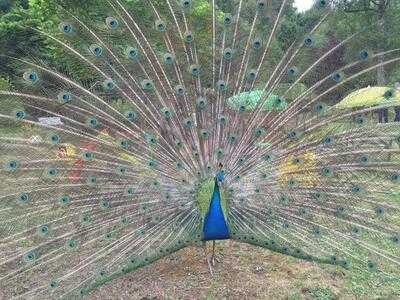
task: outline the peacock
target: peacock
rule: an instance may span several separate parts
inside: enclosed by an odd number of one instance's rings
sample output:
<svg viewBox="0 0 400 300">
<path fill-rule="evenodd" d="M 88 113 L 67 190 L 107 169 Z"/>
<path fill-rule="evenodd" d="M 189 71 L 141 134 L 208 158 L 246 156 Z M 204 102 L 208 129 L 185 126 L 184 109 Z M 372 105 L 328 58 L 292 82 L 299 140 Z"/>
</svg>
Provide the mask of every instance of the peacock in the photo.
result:
<svg viewBox="0 0 400 300">
<path fill-rule="evenodd" d="M 391 281 L 400 280 L 400 122 L 377 122 L 374 113 L 399 107 L 400 92 L 394 87 L 381 87 L 375 105 L 350 105 L 339 100 L 360 86 L 355 84 L 378 69 L 399 66 L 400 49 L 382 51 L 361 42 L 357 53 L 352 53 L 351 63 L 341 63 L 339 68 L 329 68 L 341 50 L 371 28 L 363 28 L 342 39 L 328 39 L 323 34 L 332 24 L 331 16 L 338 8 L 328 0 L 316 0 L 309 17 L 290 40 L 282 39 L 282 31 L 291 31 L 285 24 L 293 3 L 289 0 L 121 0 L 87 1 L 84 12 L 76 8 L 72 1 L 52 1 L 59 16 L 28 29 L 41 37 L 61 62 L 54 65 L 53 57 L 37 58 L 26 48 L 0 58 L 14 68 L 16 74 L 9 86 L 0 91 L 0 103 L 12 103 L 12 108 L 0 110 L 0 122 L 15 130 L 16 134 L 0 133 L 0 294 L 2 298 L 46 299 L 83 297 L 102 285 L 143 267 L 188 246 L 204 247 L 209 240 L 214 245 L 212 255 L 206 252 L 206 261 L 212 274 L 215 262 L 215 241 L 230 239 L 254 245 L 300 259 L 378 274 Z"/>
</svg>

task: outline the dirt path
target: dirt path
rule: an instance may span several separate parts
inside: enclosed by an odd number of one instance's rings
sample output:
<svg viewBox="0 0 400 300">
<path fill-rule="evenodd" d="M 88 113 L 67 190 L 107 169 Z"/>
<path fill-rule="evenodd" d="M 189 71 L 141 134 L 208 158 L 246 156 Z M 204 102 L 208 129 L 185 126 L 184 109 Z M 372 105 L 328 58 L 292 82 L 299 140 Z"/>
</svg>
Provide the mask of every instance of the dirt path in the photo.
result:
<svg viewBox="0 0 400 300">
<path fill-rule="evenodd" d="M 275 253 L 256 247 L 231 241 L 218 242 L 218 256 L 220 263 L 216 265 L 214 278 L 210 276 L 202 248 L 191 247 L 183 250 L 152 265 L 120 278 L 102 287 L 90 295 L 89 299 L 294 299 L 321 299 L 352 298 L 341 293 L 344 278 L 345 274 L 341 270 L 331 266 L 323 266 L 299 260 Z"/>
</svg>

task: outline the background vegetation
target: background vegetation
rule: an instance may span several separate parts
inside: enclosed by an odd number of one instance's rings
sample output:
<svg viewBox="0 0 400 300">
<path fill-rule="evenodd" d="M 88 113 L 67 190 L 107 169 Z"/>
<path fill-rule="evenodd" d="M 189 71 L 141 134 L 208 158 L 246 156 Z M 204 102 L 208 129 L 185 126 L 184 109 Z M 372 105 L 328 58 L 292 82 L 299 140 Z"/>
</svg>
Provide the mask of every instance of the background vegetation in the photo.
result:
<svg viewBox="0 0 400 300">
<path fill-rule="evenodd" d="M 24 57 L 28 55 L 39 60 L 44 60 L 54 67 L 75 72 L 76 76 L 90 81 L 92 74 L 87 68 L 80 68 L 69 55 L 65 55 L 59 47 L 55 47 L 38 32 L 32 28 L 37 28 L 44 31 L 53 31 L 66 14 L 62 7 L 67 7 L 74 15 L 78 15 L 84 21 L 89 23 L 98 19 L 103 20 L 103 16 L 107 15 L 106 0 L 89 0 L 85 1 L 73 0 L 62 1 L 58 0 L 0 0 L 0 55 L 9 55 L 15 57 Z M 328 62 L 316 69 L 312 77 L 319 78 L 355 60 L 362 48 L 376 53 L 392 49 L 400 48 L 400 1 L 390 0 L 333 0 L 333 10 L 325 24 L 319 32 L 315 42 L 317 54 L 323 53 L 348 36 L 358 31 L 363 31 L 356 39 L 342 47 L 331 56 Z M 280 59 L 292 42 L 298 37 L 308 32 L 311 26 L 320 19 L 321 13 L 315 8 L 300 14 L 293 6 L 294 0 L 290 0 L 288 8 L 284 12 L 284 16 L 275 41 L 269 63 L 273 65 Z M 378 70 L 376 74 L 371 74 L 352 84 L 358 87 L 363 87 L 367 85 L 392 85 L 395 81 L 400 80 L 400 69 L 392 67 L 386 67 Z M 152 30 L 154 17 L 145 1 L 135 0 L 125 0 L 125 5 L 130 8 L 134 17 L 138 17 L 149 22 L 149 35 Z M 0 56 L 0 83 L 3 88 L 3 82 L 11 81 L 20 75 L 17 68 L 5 56 Z M 210 6 L 208 0 L 196 0 L 190 18 L 202 17 L 209 14 Z M 220 14 L 233 11 L 234 1 L 216 0 Z M 270 21 L 274 19 L 277 10 L 271 10 L 271 14 L 267 14 L 259 26 L 266 30 L 264 35 L 268 34 Z M 242 24 L 250 24 L 255 12 L 250 9 L 242 14 Z M 316 56 L 305 55 L 298 60 L 305 66 L 310 64 Z M 199 53 L 208 51 L 208 42 L 200 45 Z M 281 0 L 272 0 L 272 7 L 279 7 Z M 208 39 L 209 28 L 201 31 Z M 161 0 L 155 0 L 154 2 L 164 2 Z"/>
</svg>

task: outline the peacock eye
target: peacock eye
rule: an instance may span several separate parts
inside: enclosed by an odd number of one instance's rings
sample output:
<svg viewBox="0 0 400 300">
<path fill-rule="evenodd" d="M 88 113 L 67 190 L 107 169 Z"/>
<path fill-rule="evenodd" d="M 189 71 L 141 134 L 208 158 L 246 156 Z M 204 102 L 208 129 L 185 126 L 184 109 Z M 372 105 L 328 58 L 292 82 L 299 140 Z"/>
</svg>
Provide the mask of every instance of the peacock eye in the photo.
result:
<svg viewBox="0 0 400 300">
<path fill-rule="evenodd" d="M 250 70 L 248 73 L 248 77 L 247 75 L 248 80 L 253 81 L 256 79 L 256 70 Z"/>
<path fill-rule="evenodd" d="M 127 47 L 125 51 L 126 55 L 128 58 L 133 60 L 138 59 L 139 55 L 139 50 L 137 48 L 131 47 Z"/>
<path fill-rule="evenodd" d="M 174 59 L 172 54 L 170 53 L 166 53 L 164 56 L 164 62 L 166 65 L 170 65 L 172 64 Z"/>
<path fill-rule="evenodd" d="M 226 25 L 230 25 L 232 22 L 232 15 L 230 14 L 226 14 L 224 17 L 224 24 Z"/>
<path fill-rule="evenodd" d="M 180 96 L 184 95 L 185 91 L 183 87 L 181 86 L 177 86 L 175 89 L 177 95 Z"/>
<path fill-rule="evenodd" d="M 262 44 L 262 43 L 261 39 L 257 39 L 255 40 L 254 40 L 253 44 L 253 48 L 256 50 L 260 49 Z"/>
<path fill-rule="evenodd" d="M 359 125 L 363 125 L 365 121 L 364 117 L 361 115 L 357 115 L 355 118 L 355 122 Z"/>
<path fill-rule="evenodd" d="M 330 176 L 332 174 L 332 170 L 328 167 L 324 167 L 321 172 L 323 176 Z"/>
<path fill-rule="evenodd" d="M 118 28 L 119 24 L 119 22 L 113 17 L 109 17 L 107 18 L 106 19 L 106 24 L 110 29 L 114 29 Z"/>
<path fill-rule="evenodd" d="M 230 60 L 232 57 L 232 50 L 229 48 L 224 50 L 224 54 L 223 56 L 225 60 Z"/>
<path fill-rule="evenodd" d="M 331 144 L 332 142 L 332 138 L 331 137 L 327 137 L 326 139 L 325 137 L 324 143 L 327 144 Z"/>
<path fill-rule="evenodd" d="M 266 6 L 266 4 L 265 0 L 258 0 L 257 3 L 257 7 L 259 10 L 263 10 Z"/>
<path fill-rule="evenodd" d="M 225 91 L 226 87 L 225 82 L 223 80 L 219 80 L 221 81 L 218 81 L 217 86 L 219 91 Z"/>
<path fill-rule="evenodd" d="M 142 81 L 142 87 L 146 92 L 150 92 L 154 90 L 154 84 L 152 80 L 150 80 L 146 79 Z"/>
<path fill-rule="evenodd" d="M 333 77 L 331 77 L 334 81 L 339 82 L 341 81 L 343 77 L 341 73 L 337 72 L 336 72 L 331 76 Z"/>
<path fill-rule="evenodd" d="M 207 130 L 203 130 L 202 129 L 201 134 L 204 139 L 208 138 L 209 135 Z"/>
<path fill-rule="evenodd" d="M 191 0 L 181 0 L 181 4 L 184 9 L 190 8 L 191 4 Z"/>
<path fill-rule="evenodd" d="M 73 33 L 72 32 L 73 29 L 71 24 L 67 23 L 61 22 L 58 27 L 59 27 L 59 29 L 62 33 L 67 34 Z"/>
<path fill-rule="evenodd" d="M 187 32 L 186 34 L 185 32 L 185 39 L 186 43 L 190 44 L 191 42 L 192 44 L 194 37 L 193 39 L 193 34 L 191 32 Z"/>
<path fill-rule="evenodd" d="M 395 95 L 394 94 L 393 90 L 387 90 L 384 94 L 384 96 L 386 99 L 391 98 Z"/>
<path fill-rule="evenodd" d="M 361 50 L 359 55 L 361 60 L 367 60 L 370 56 L 370 55 L 369 51 L 365 50 Z"/>
<path fill-rule="evenodd" d="M 99 57 L 102 55 L 103 51 L 102 47 L 96 44 L 94 44 L 89 47 L 90 52 L 94 55 L 94 56 Z"/>
<path fill-rule="evenodd" d="M 204 109 L 206 107 L 207 103 L 205 99 L 201 97 L 197 99 L 197 105 L 198 109 Z"/>
<path fill-rule="evenodd" d="M 41 233 L 45 234 L 49 232 L 49 227 L 47 225 L 43 225 L 40 229 Z"/>
<path fill-rule="evenodd" d="M 96 184 L 97 180 L 97 177 L 95 176 L 89 176 L 87 180 L 88 184 L 91 185 Z"/>
<path fill-rule="evenodd" d="M 23 76 L 24 80 L 29 83 L 32 84 L 36 83 L 37 81 L 38 83 L 39 78 L 38 73 L 35 71 L 28 71 L 23 74 Z"/>
<path fill-rule="evenodd" d="M 312 46 L 313 44 L 313 39 L 310 37 L 306 37 L 304 40 L 304 45 L 307 46 Z"/>
<path fill-rule="evenodd" d="M 200 67 L 197 65 L 192 65 L 190 68 L 190 72 L 193 77 L 198 77 L 200 74 Z"/>
<path fill-rule="evenodd" d="M 24 203 L 28 202 L 29 198 L 28 194 L 26 193 L 21 193 L 19 196 L 19 200 Z"/>
<path fill-rule="evenodd" d="M 296 67 L 292 67 L 288 69 L 288 74 L 289 76 L 293 76 L 297 75 L 298 71 Z"/>
<path fill-rule="evenodd" d="M 138 117 L 138 114 L 134 111 L 130 111 L 126 112 L 126 118 L 131 121 L 135 121 Z"/>
<path fill-rule="evenodd" d="M 62 196 L 60 199 L 60 203 L 63 205 L 69 204 L 71 202 L 70 197 L 65 195 L 66 196 Z"/>
<path fill-rule="evenodd" d="M 52 168 L 50 168 L 47 173 L 48 173 L 49 176 L 53 176 L 56 175 L 56 170 Z"/>
<path fill-rule="evenodd" d="M 398 182 L 400 179 L 400 175 L 398 174 L 394 174 L 391 176 L 391 180 L 394 182 Z"/>
<path fill-rule="evenodd" d="M 110 91 L 114 89 L 115 87 L 114 81 L 112 79 L 108 79 L 103 82 L 103 86 L 105 90 Z"/>
<path fill-rule="evenodd" d="M 157 20 L 155 24 L 156 26 L 156 30 L 159 32 L 165 32 L 166 28 L 166 24 L 161 20 Z"/>
<path fill-rule="evenodd" d="M 18 119 L 24 119 L 25 117 L 25 112 L 23 111 L 18 111 L 15 113 L 15 117 Z"/>
<path fill-rule="evenodd" d="M 319 3 L 320 8 L 321 7 L 325 7 L 327 5 L 327 1 L 325 0 L 320 0 Z"/>
<path fill-rule="evenodd" d="M 291 131 L 288 133 L 288 137 L 292 139 L 296 138 L 297 134 L 295 131 Z"/>
<path fill-rule="evenodd" d="M 363 163 L 367 163 L 369 161 L 369 157 L 366 155 L 362 155 L 360 158 L 360 162 Z"/>
<path fill-rule="evenodd" d="M 35 252 L 31 251 L 30 251 L 24 255 L 26 256 L 24 257 L 26 262 L 31 262 L 35 260 L 36 259 L 36 255 Z"/>
<path fill-rule="evenodd" d="M 227 117 L 226 117 L 222 115 L 223 116 L 220 116 L 219 120 L 222 125 L 225 125 L 227 122 Z"/>
</svg>

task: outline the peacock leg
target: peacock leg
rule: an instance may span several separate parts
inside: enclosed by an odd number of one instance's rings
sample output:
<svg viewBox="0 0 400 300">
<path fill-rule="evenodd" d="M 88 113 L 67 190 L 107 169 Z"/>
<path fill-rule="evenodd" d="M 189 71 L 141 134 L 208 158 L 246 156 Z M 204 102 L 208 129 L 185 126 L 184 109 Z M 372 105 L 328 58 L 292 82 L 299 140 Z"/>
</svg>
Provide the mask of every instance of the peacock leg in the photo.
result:
<svg viewBox="0 0 400 300">
<path fill-rule="evenodd" d="M 215 266 L 217 262 L 218 264 L 220 261 L 217 257 L 215 253 L 215 250 L 216 242 L 217 241 L 213 240 L 213 244 L 211 260 L 213 266 Z"/>
<path fill-rule="evenodd" d="M 206 241 L 203 242 L 203 247 L 207 263 L 209 268 L 209 273 L 210 271 L 211 276 L 213 276 L 213 271 L 211 263 L 210 258 L 208 255 L 207 250 Z"/>
<path fill-rule="evenodd" d="M 215 240 L 213 240 L 212 243 L 213 243 L 212 246 L 212 251 L 211 260 L 212 266 L 215 266 Z"/>
<path fill-rule="evenodd" d="M 215 248 L 216 242 L 217 241 L 213 240 L 212 252 L 211 259 L 212 266 L 215 266 L 216 263 L 214 262 L 216 261 L 215 254 Z"/>
</svg>

